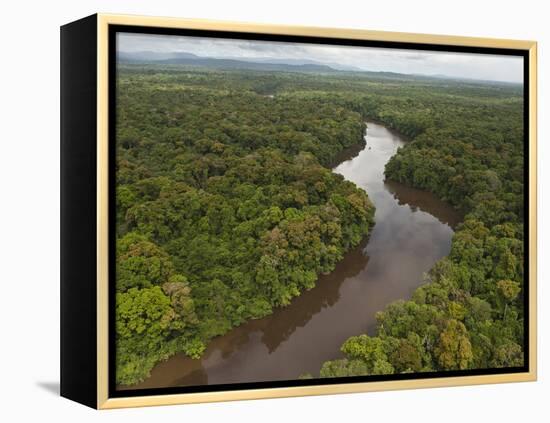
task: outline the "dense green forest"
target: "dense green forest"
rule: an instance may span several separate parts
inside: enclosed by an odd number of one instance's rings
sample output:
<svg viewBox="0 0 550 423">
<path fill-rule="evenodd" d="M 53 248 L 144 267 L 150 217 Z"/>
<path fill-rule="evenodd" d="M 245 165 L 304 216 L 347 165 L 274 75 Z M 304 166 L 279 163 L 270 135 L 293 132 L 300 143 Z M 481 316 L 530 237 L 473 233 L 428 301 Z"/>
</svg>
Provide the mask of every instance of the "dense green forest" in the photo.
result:
<svg viewBox="0 0 550 423">
<path fill-rule="evenodd" d="M 181 350 L 195 359 L 200 356 L 209 340 L 248 320 L 267 316 L 276 307 L 288 305 L 292 297 L 314 286 L 319 274 L 330 272 L 346 251 L 355 246 L 367 235 L 373 222 L 374 209 L 365 192 L 331 171 L 329 165 L 344 148 L 363 142 L 364 124 L 362 115 L 343 106 L 313 99 L 265 97 L 237 86 L 232 89 L 214 87 L 206 79 L 203 87 L 186 82 L 196 74 L 137 73 L 121 71 L 117 88 L 117 242 L 116 283 L 117 383 L 129 384 L 143 379 L 158 361 Z"/>
<path fill-rule="evenodd" d="M 412 139 L 386 166 L 387 178 L 433 192 L 466 214 L 454 237 L 450 255 L 436 264 L 410 300 L 395 302 L 379 313 L 376 336 L 357 334 L 342 345 L 344 358 L 324 363 L 320 377 L 512 366 L 523 364 L 523 130 L 522 87 L 517 85 L 487 84 L 347 72 L 324 74 L 233 70 L 227 71 L 175 66 L 120 65 L 117 83 L 116 223 L 117 239 L 116 286 L 117 384 L 131 384 L 144 379 L 157 362 L 181 351 L 194 358 L 200 357 L 209 340 L 248 320 L 266 316 L 305 290 L 313 287 L 319 275 L 330 272 L 345 253 L 368 235 L 375 211 L 365 192 L 330 170 L 345 149 L 364 143 L 365 119 L 376 119 Z"/>
<path fill-rule="evenodd" d="M 353 99 L 350 106 L 409 136 L 413 139 L 388 162 L 385 173 L 387 178 L 435 193 L 465 214 L 465 219 L 454 235 L 450 254 L 435 265 L 426 277 L 425 284 L 417 288 L 410 301 L 396 301 L 377 314 L 376 337 L 362 334 L 347 340 L 340 349 L 346 358 L 326 362 L 320 370 L 320 377 L 328 377 L 524 366 L 523 264 L 524 205 L 523 104 L 521 88 L 481 86 L 456 89 L 451 86 L 426 90 L 402 87 L 398 95 L 382 94 L 378 98 Z"/>
</svg>

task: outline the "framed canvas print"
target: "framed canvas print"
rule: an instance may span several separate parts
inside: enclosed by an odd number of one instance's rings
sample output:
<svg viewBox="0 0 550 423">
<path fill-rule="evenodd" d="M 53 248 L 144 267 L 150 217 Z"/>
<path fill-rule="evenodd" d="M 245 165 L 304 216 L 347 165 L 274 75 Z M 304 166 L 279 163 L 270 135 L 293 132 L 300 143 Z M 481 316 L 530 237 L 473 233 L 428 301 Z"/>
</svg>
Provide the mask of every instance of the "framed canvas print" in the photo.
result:
<svg viewBox="0 0 550 423">
<path fill-rule="evenodd" d="M 98 14 L 61 27 L 61 395 L 95 408 L 107 408 L 536 380 L 536 42 L 321 28 L 265 25 Z"/>
</svg>

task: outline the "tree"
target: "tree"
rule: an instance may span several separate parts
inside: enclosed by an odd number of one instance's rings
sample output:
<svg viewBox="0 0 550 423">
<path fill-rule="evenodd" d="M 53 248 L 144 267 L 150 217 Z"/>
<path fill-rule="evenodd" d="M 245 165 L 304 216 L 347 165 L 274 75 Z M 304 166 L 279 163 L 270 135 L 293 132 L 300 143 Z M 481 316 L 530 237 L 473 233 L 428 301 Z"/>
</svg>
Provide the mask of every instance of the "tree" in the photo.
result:
<svg viewBox="0 0 550 423">
<path fill-rule="evenodd" d="M 116 293 L 116 307 L 115 312 L 116 330 L 117 366 L 116 379 L 118 383 L 127 384 L 140 380 L 147 376 L 162 349 L 164 340 L 172 331 L 182 329 L 170 304 L 170 300 L 162 291 L 160 287 L 155 287 L 140 289 L 134 287 L 123 293 Z M 143 360 L 144 355 L 149 359 Z"/>
<path fill-rule="evenodd" d="M 408 371 L 415 372 L 419 372 L 422 368 L 422 356 L 421 345 L 415 344 L 407 339 L 399 339 L 399 345 L 392 354 L 390 362 L 392 363 L 396 371 L 400 373 Z"/>
<path fill-rule="evenodd" d="M 172 263 L 168 254 L 161 248 L 149 240 L 144 236 L 134 232 L 130 232 L 117 241 L 116 268 L 116 279 L 117 291 L 122 292 L 126 291 L 131 288 L 145 288 L 164 283 L 174 271 Z"/>
<path fill-rule="evenodd" d="M 134 342 L 117 345 L 125 382 L 140 380 L 157 361 L 180 351 L 197 358 L 211 339 L 250 319 L 264 317 L 314 285 L 319 275 L 331 271 L 346 252 L 371 232 L 375 210 L 366 193 L 330 170 L 346 147 L 364 146 L 365 118 L 373 118 L 415 139 L 393 155 L 385 170 L 386 178 L 435 193 L 465 214 L 464 222 L 456 228 L 449 256 L 434 266 L 410 300 L 393 303 L 380 313 L 375 335 L 362 347 L 371 352 L 362 357 L 350 357 L 327 366 L 326 374 L 371 374 L 414 371 L 446 370 L 441 363 L 458 368 L 466 361 L 470 367 L 502 366 L 518 361 L 517 347 L 523 345 L 523 304 L 518 298 L 523 277 L 523 220 L 524 180 L 522 88 L 510 86 L 403 80 L 357 74 L 330 76 L 255 71 L 215 72 L 185 68 L 148 68 L 120 65 L 117 77 L 124 90 L 117 91 L 116 181 L 117 293 L 161 287 L 175 316 L 170 330 L 161 334 L 162 342 L 137 352 Z M 470 342 L 473 359 L 468 361 L 466 338 Z M 274 98 L 261 97 L 268 87 Z"/>
<path fill-rule="evenodd" d="M 177 315 L 178 323 L 181 325 L 180 330 L 189 329 L 189 326 L 195 325 L 199 322 L 195 311 L 195 307 L 193 299 L 191 295 L 191 289 L 186 278 L 181 275 L 174 275 L 170 277 L 169 281 L 163 284 L 162 287 L 163 292 L 170 298 L 171 306 L 174 311 Z M 190 334 L 189 330 L 186 331 Z"/>
<path fill-rule="evenodd" d="M 506 319 L 506 314 L 509 304 L 515 300 L 519 294 L 521 290 L 519 283 L 511 280 L 501 280 L 497 282 L 497 289 L 499 297 L 501 303 L 504 303 L 503 319 Z"/>
<path fill-rule="evenodd" d="M 519 367 L 523 366 L 524 362 L 524 355 L 521 346 L 517 344 L 512 342 L 508 342 L 500 346 L 495 350 L 493 358 L 491 362 L 491 367 Z"/>
<path fill-rule="evenodd" d="M 446 370 L 451 370 L 458 369 L 462 370 L 467 369 L 473 358 L 472 348 L 466 327 L 460 322 L 454 319 L 447 320 L 444 330 L 440 333 L 439 342 L 435 349 L 435 353 L 440 366 Z"/>
</svg>

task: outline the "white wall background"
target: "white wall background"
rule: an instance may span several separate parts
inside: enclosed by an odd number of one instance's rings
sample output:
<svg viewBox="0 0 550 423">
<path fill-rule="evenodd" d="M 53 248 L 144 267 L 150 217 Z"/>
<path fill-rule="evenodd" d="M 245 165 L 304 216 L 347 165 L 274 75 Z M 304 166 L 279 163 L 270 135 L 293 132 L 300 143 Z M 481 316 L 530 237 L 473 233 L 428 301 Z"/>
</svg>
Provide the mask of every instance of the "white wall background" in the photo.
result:
<svg viewBox="0 0 550 423">
<path fill-rule="evenodd" d="M 255 422 L 371 420 L 380 421 L 467 422 L 471 421 L 530 422 L 549 421 L 548 394 L 550 390 L 548 356 L 549 293 L 546 284 L 549 273 L 549 226 L 545 217 L 550 211 L 546 186 L 550 182 L 548 137 L 550 100 L 546 76 L 550 73 L 550 33 L 544 1 L 496 1 L 462 0 L 453 2 L 437 0 L 325 1 L 270 0 L 266 1 L 224 0 L 169 1 L 165 0 L 30 1 L 13 0 L 2 3 L 0 84 L 1 124 L 0 149 L 0 284 L 0 334 L 0 420 L 6 422 L 61 419 L 81 422 L 94 421 L 228 421 Z M 539 383 L 530 383 L 361 394 L 121 410 L 96 412 L 56 396 L 59 377 L 59 327 L 58 323 L 59 293 L 59 25 L 96 12 L 124 13 L 289 24 L 538 40 L 539 44 L 539 217 Z"/>
</svg>

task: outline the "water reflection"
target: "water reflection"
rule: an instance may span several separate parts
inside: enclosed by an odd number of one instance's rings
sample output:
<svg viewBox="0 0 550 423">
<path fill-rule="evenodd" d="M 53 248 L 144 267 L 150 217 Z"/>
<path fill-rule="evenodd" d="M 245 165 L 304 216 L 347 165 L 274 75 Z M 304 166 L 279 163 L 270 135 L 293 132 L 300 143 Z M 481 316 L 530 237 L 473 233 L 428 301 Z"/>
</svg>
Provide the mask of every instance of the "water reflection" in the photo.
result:
<svg viewBox="0 0 550 423">
<path fill-rule="evenodd" d="M 448 254 L 454 228 L 461 218 L 453 209 L 430 194 L 394 182 L 384 181 L 383 169 L 388 160 L 405 142 L 398 135 L 375 123 L 368 123 L 366 144 L 361 151 L 348 150 L 349 158 L 333 170 L 366 190 L 376 207 L 375 225 L 367 241 L 346 254 L 333 272 L 320 277 L 315 288 L 294 299 L 290 305 L 263 319 L 249 322 L 212 341 L 201 360 L 193 360 L 179 354 L 156 366 L 150 378 L 142 383 L 127 388 L 142 388 L 294 379 L 306 372 L 317 374 L 323 362 L 340 356 L 339 347 L 350 336 L 366 332 L 371 334 L 376 326 L 375 313 L 394 300 L 409 297 L 414 289 L 421 283 L 424 272 L 428 271 L 438 259 Z"/>
<path fill-rule="evenodd" d="M 271 353 L 277 349 L 283 341 L 287 340 L 295 331 L 299 327 L 304 327 L 311 319 L 315 315 L 325 308 L 334 306 L 340 298 L 340 288 L 343 282 L 358 275 L 366 266 L 368 262 L 368 257 L 364 252 L 368 240 L 364 240 L 359 246 L 349 252 L 329 275 L 322 275 L 317 282 L 316 287 L 294 299 L 288 308 L 277 310 L 274 314 L 265 319 L 267 324 L 262 325 L 263 335 L 261 339 Z"/>
<path fill-rule="evenodd" d="M 435 217 L 442 223 L 450 226 L 451 228 L 456 229 L 457 225 L 462 222 L 463 216 L 454 209 L 447 203 L 440 201 L 430 193 L 425 191 L 421 191 L 395 181 L 386 180 L 384 183 L 386 190 L 393 194 L 399 205 L 408 205 L 412 212 L 421 211 L 428 213 Z"/>
</svg>

